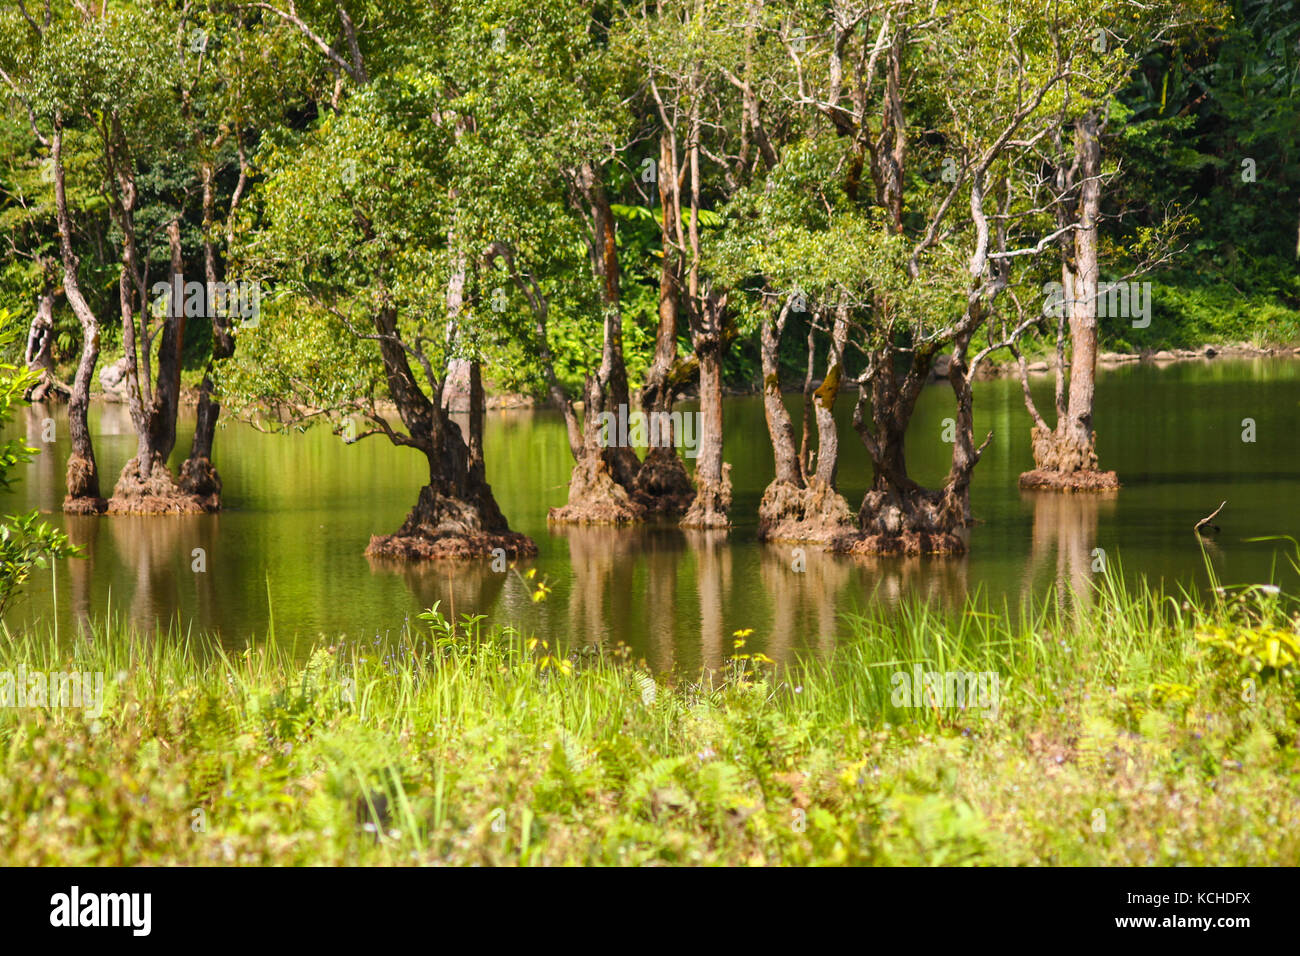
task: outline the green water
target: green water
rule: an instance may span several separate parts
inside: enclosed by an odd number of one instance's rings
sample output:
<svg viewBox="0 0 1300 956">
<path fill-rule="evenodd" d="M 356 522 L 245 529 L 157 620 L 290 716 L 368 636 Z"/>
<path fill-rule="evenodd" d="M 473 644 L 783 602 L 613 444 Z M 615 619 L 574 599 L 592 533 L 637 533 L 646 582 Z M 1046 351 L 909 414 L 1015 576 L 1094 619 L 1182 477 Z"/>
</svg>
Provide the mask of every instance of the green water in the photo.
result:
<svg viewBox="0 0 1300 956">
<path fill-rule="evenodd" d="M 554 588 L 547 602 L 535 605 L 522 578 L 480 565 L 391 566 L 363 556 L 370 534 L 395 531 L 416 498 L 425 466 L 420 455 L 373 437 L 351 447 L 323 430 L 290 436 L 265 435 L 244 424 L 229 424 L 217 436 L 216 460 L 224 481 L 226 510 L 215 516 L 65 518 L 58 510 L 68 446 L 65 408 L 35 409 L 8 430 L 44 450 L 1 504 L 7 510 L 36 507 L 51 514 L 88 556 L 37 574 L 9 622 L 53 621 L 70 634 L 81 620 L 112 612 L 144 630 L 178 621 L 183 628 L 214 633 L 232 647 L 265 635 L 273 621 L 276 640 L 305 644 L 319 634 L 369 639 L 402 629 L 403 621 L 436 602 L 563 643 L 622 640 L 654 668 L 713 666 L 730 654 L 733 630 L 754 628 L 749 647 L 779 658 L 798 647 L 829 648 L 846 633 L 844 614 L 917 596 L 956 605 L 977 588 L 999 603 L 1091 581 L 1098 547 L 1131 578 L 1142 575 L 1199 590 L 1207 585 L 1203 555 L 1191 527 L 1227 498 L 1208 556 L 1225 583 L 1295 582 L 1282 546 L 1247 538 L 1300 533 L 1300 362 L 1264 359 L 1127 367 L 1100 373 L 1096 417 L 1100 461 L 1118 472 L 1125 487 L 1112 499 L 1021 493 L 1015 478 L 1031 465 L 1028 418 L 1015 379 L 977 384 L 976 433 L 995 436 L 975 474 L 970 555 L 956 558 L 862 560 L 808 551 L 800 563 L 791 546 L 763 546 L 755 541 L 756 507 L 773 469 L 759 398 L 732 398 L 726 406 L 725 458 L 732 464 L 734 529 L 726 536 L 686 534 L 673 527 L 626 530 L 547 528 L 546 509 L 564 503 L 571 461 L 560 416 L 549 411 L 488 413 L 486 443 L 489 479 L 513 527 L 535 537 L 541 554 L 530 563 Z M 908 460 L 914 478 L 937 483 L 947 470 L 951 446 L 942 442 L 943 420 L 954 412 L 947 385 L 926 389 L 909 435 Z M 95 404 L 90 425 L 107 491 L 135 447 L 124 406 Z M 853 402 L 841 400 L 841 489 L 856 509 L 869 481 L 869 461 L 849 422 Z M 192 420 L 181 424 L 175 466 L 188 450 Z M 1036 388 L 1040 408 L 1050 407 L 1051 380 L 1043 377 Z M 54 418 L 56 441 L 42 444 L 42 421 Z M 1242 441 L 1243 419 L 1255 420 L 1255 442 Z M 195 571 L 195 549 L 201 549 L 207 570 Z M 801 399 L 790 399 L 797 421 Z"/>
</svg>

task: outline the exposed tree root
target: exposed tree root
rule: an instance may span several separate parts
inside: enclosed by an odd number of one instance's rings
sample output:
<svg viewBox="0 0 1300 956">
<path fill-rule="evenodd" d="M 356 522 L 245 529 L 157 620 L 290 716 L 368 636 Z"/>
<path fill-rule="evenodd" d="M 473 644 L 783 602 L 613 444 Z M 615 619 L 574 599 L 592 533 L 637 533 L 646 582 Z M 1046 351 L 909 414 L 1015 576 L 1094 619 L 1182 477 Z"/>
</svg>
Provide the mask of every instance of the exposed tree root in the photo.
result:
<svg viewBox="0 0 1300 956">
<path fill-rule="evenodd" d="M 205 511 L 215 512 L 221 509 L 222 480 L 210 459 L 204 457 L 199 459 L 190 458 L 183 463 L 179 483 L 180 489 L 195 498 L 203 507 Z"/>
<path fill-rule="evenodd" d="M 94 463 L 74 453 L 69 458 L 66 471 L 66 487 L 68 492 L 63 503 L 63 512 L 70 514 L 81 514 L 86 515 L 101 514 L 107 509 L 107 502 L 100 496 L 97 472 Z"/>
<path fill-rule="evenodd" d="M 474 500 L 464 500 L 441 494 L 430 486 L 422 488 L 416 505 L 396 535 L 373 535 L 365 552 L 368 556 L 410 560 L 453 558 L 467 559 L 491 557 L 496 549 L 504 551 L 507 557 L 528 557 L 539 553 L 535 542 L 525 535 L 510 530 L 487 485 L 483 485 Z"/>
<path fill-rule="evenodd" d="M 673 448 L 651 447 L 637 473 L 634 485 L 633 499 L 644 507 L 647 515 L 661 515 L 674 516 L 684 514 L 694 501 L 696 493 L 681 459 Z"/>
<path fill-rule="evenodd" d="M 799 487 L 789 482 L 773 481 L 765 491 L 759 507 L 758 540 L 765 541 L 830 543 L 855 530 L 852 511 L 844 498 L 829 485 L 814 477 L 807 487 Z"/>
<path fill-rule="evenodd" d="M 1120 486 L 1116 473 L 1112 471 L 1080 470 L 1069 472 L 1041 469 L 1035 469 L 1021 474 L 1019 478 L 1019 488 L 1026 490 L 1041 490 L 1071 493 L 1076 492 L 1105 492 L 1117 490 Z"/>
<path fill-rule="evenodd" d="M 538 552 L 537 544 L 527 536 L 517 532 L 463 532 L 445 531 L 435 535 L 413 534 L 373 535 L 365 552 L 368 557 L 393 559 L 401 561 L 418 561 L 434 559 L 480 559 L 492 557 L 497 549 L 501 549 L 510 558 L 535 556 Z"/>
<path fill-rule="evenodd" d="M 137 457 L 131 459 L 123 470 L 108 502 L 107 513 L 112 514 L 159 515 L 204 513 L 215 510 L 198 497 L 185 491 L 178 486 L 162 458 L 156 455 L 151 463 L 146 476 L 141 476 Z"/>
<path fill-rule="evenodd" d="M 614 478 L 608 462 L 603 454 L 589 454 L 576 464 L 571 475 L 568 503 L 563 507 L 550 509 L 548 521 L 559 524 L 596 525 L 623 525 L 643 521 L 646 516 L 646 506 L 631 496 Z"/>
<path fill-rule="evenodd" d="M 681 527 L 689 529 L 724 529 L 730 526 L 728 515 L 732 497 L 732 487 L 730 477 L 731 465 L 725 462 L 722 467 L 722 478 L 720 482 L 699 481 L 696 491 L 696 497 L 680 523 Z"/>
<path fill-rule="evenodd" d="M 65 514 L 84 515 L 96 515 L 103 514 L 107 509 L 107 503 L 105 499 L 92 497 L 76 497 L 68 496 L 63 500 L 62 509 Z"/>
<path fill-rule="evenodd" d="M 960 530 L 967 522 L 963 498 L 943 492 L 914 488 L 906 495 L 889 490 L 871 490 L 865 496 L 859 515 L 859 531 L 844 535 L 835 542 L 831 550 L 841 553 L 889 555 L 962 554 L 967 551 L 967 543 Z"/>
</svg>

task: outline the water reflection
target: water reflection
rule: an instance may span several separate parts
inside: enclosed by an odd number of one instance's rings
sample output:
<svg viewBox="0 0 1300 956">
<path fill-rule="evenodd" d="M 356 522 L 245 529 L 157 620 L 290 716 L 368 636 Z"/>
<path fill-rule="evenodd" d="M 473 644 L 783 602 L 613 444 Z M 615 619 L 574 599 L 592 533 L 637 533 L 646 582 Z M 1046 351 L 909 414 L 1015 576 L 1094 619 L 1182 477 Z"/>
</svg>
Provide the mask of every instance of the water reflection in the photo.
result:
<svg viewBox="0 0 1300 956">
<path fill-rule="evenodd" d="M 34 460 L 28 467 L 28 474 L 34 475 L 37 487 L 35 508 L 43 512 L 53 512 L 62 507 L 61 477 L 58 473 L 58 458 L 52 454 L 37 454 Z M 24 408 L 25 441 L 28 447 L 43 451 L 48 449 L 52 439 L 57 439 L 59 423 L 54 416 L 56 411 L 44 402 L 38 402 Z"/>
<path fill-rule="evenodd" d="M 398 528 L 428 473 L 419 455 L 372 440 L 350 447 L 323 430 L 277 437 L 232 422 L 218 434 L 216 463 L 226 484 L 226 509 L 220 515 L 68 517 L 60 512 L 68 444 L 66 405 L 34 406 L 6 427 L 3 438 L 17 437 L 42 450 L 0 505 L 2 513 L 41 508 L 87 555 L 32 578 L 6 623 L 48 630 L 56 614 L 62 634 L 112 611 L 146 632 L 179 621 L 183 629 L 213 633 L 234 650 L 273 631 L 282 643 L 392 634 L 434 602 L 448 615 L 478 614 L 555 643 L 623 642 L 656 670 L 718 667 L 732 654 L 732 632 L 753 627 L 746 649 L 780 659 L 804 647 L 826 652 L 851 632 L 845 614 L 922 599 L 956 609 L 977 589 L 998 605 L 1092 582 L 1096 547 L 1131 580 L 1141 573 L 1175 587 L 1205 588 L 1204 558 L 1190 527 L 1223 499 L 1230 501 L 1209 550 L 1224 584 L 1253 583 L 1281 574 L 1292 591 L 1298 586 L 1276 544 L 1251 538 L 1300 532 L 1300 477 L 1295 466 L 1294 436 L 1300 429 L 1300 363 L 1275 362 L 1262 373 L 1260 363 L 1103 371 L 1096 418 L 1102 460 L 1119 472 L 1125 487 L 1109 498 L 1019 492 L 1015 480 L 1032 462 L 1018 381 L 979 382 L 976 387 L 976 430 L 996 429 L 996 437 L 975 473 L 969 555 L 949 558 L 847 558 L 809 549 L 797 560 L 792 547 L 757 543 L 754 510 L 773 469 L 760 398 L 726 400 L 726 456 L 733 466 L 735 525 L 727 535 L 682 532 L 673 525 L 632 529 L 547 527 L 546 509 L 564 502 L 571 460 L 561 417 L 550 411 L 493 412 L 486 421 L 487 476 L 513 526 L 537 540 L 541 554 L 507 573 L 493 571 L 490 561 L 418 566 L 379 563 L 363 555 L 369 536 Z M 919 401 L 908 469 L 922 482 L 939 482 L 950 465 L 951 446 L 937 439 L 952 408 L 950 389 L 927 389 Z M 106 491 L 136 448 L 126 406 L 94 402 L 89 417 Z M 842 488 L 850 502 L 860 502 L 871 472 L 860 442 L 843 441 Z M 181 419 L 173 469 L 188 450 L 192 413 Z M 552 587 L 549 600 L 533 603 L 529 568 Z M 1248 415 L 1259 423 L 1256 443 L 1240 442 L 1240 420 Z M 845 437 L 850 435 L 851 398 L 835 408 Z M 54 444 L 45 443 L 47 418 L 54 422 Z M 194 570 L 200 548 L 207 570 Z"/>
<path fill-rule="evenodd" d="M 503 570 L 495 570 L 491 561 L 450 561 L 434 563 L 419 563 L 403 562 L 381 557 L 366 556 L 372 575 L 379 577 L 394 577 L 400 579 L 421 608 L 437 608 L 447 619 L 459 622 L 466 615 L 482 614 L 482 609 L 497 606 L 515 610 L 528 599 L 528 588 L 520 579 L 516 569 L 506 565 Z M 403 625 L 416 625 L 408 616 L 399 623 Z"/>
<path fill-rule="evenodd" d="M 1032 507 L 1033 515 L 1031 549 L 1025 572 L 1025 588 L 1029 592 L 1045 564 L 1055 556 L 1053 581 L 1055 597 L 1064 609 L 1072 600 L 1081 608 L 1091 607 L 1095 598 L 1095 584 L 1108 556 L 1098 545 L 1098 530 L 1101 517 L 1113 515 L 1120 492 L 1113 491 L 1096 493 L 1064 494 L 1041 491 L 1021 491 L 1021 499 Z"/>
<path fill-rule="evenodd" d="M 145 633 L 175 621 L 183 632 L 188 624 L 177 612 L 183 603 L 192 604 L 200 617 L 215 611 L 214 570 L 221 567 L 219 515 L 168 515 L 164 520 L 154 517 L 124 515 L 97 519 L 105 527 L 89 533 L 95 537 L 106 533 L 113 553 L 130 571 L 132 580 L 125 612 L 127 623 Z M 90 596 L 75 599 L 89 608 Z M 114 598 L 115 606 L 120 607 L 121 594 Z"/>
<path fill-rule="evenodd" d="M 70 581 L 71 607 L 77 633 L 85 635 L 89 633 L 95 610 L 92 605 L 92 580 L 94 576 L 98 551 L 97 540 L 105 523 L 99 516 L 70 515 L 65 518 L 64 529 L 71 543 L 82 550 L 83 558 L 66 562 L 62 567 L 66 568 L 65 580 Z"/>
<path fill-rule="evenodd" d="M 700 633 L 699 658 L 702 666 L 708 669 L 718 669 L 731 655 L 733 638 L 725 623 L 724 599 L 732 590 L 732 551 L 728 544 L 728 533 L 724 531 L 691 529 L 682 533 L 695 556 L 697 585 L 699 598 L 699 621 Z"/>
<path fill-rule="evenodd" d="M 833 649 L 840 623 L 841 601 L 854 576 L 853 561 L 815 549 L 788 545 L 760 544 L 760 573 L 763 590 L 771 605 L 771 628 L 765 653 L 777 660 L 782 660 L 796 646 L 814 646 L 823 652 Z"/>
</svg>

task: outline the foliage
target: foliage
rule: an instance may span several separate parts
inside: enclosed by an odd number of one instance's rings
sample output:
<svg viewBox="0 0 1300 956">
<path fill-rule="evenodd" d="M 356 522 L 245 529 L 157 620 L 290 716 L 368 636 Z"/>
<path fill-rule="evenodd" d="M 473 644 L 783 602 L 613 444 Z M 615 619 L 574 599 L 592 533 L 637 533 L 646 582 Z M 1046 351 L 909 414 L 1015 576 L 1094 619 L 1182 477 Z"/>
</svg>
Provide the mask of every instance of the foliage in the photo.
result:
<svg viewBox="0 0 1300 956">
<path fill-rule="evenodd" d="M 1300 858 L 1293 779 L 1300 766 L 1295 689 L 1270 680 L 1244 701 L 1236 659 L 1208 653 L 1202 634 L 1248 644 L 1253 633 L 1295 633 L 1287 600 L 1180 602 L 1108 577 L 1087 613 L 1073 614 L 1052 597 L 1017 616 L 976 602 L 950 617 L 918 603 L 897 616 L 869 613 L 854 622 L 856 638 L 831 654 L 777 667 L 749 649 L 742 631 L 731 664 L 713 674 L 655 678 L 617 647 L 549 648 L 508 629 L 484 634 L 476 617 L 453 622 L 434 610 L 392 642 L 341 642 L 295 651 L 268 639 L 235 651 L 175 634 L 133 635 L 112 624 L 95 625 L 90 641 L 25 634 L 0 649 L 0 668 L 103 674 L 102 713 L 64 707 L 0 708 L 0 859 L 7 864 L 724 864 L 1294 865 Z M 913 666 L 997 672 L 1003 689 L 997 712 L 892 705 L 889 674 Z"/>
</svg>

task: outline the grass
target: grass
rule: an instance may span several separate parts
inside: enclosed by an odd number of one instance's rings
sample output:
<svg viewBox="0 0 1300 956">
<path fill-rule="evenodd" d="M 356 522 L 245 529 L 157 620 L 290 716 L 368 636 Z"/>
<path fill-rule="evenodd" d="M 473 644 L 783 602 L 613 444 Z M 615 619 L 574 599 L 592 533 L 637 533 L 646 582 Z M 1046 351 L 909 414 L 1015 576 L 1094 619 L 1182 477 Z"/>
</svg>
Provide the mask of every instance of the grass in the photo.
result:
<svg viewBox="0 0 1300 956">
<path fill-rule="evenodd" d="M 1300 862 L 1297 636 L 1292 604 L 1271 589 L 1252 589 L 1198 603 L 1108 579 L 1070 611 L 1052 600 L 1017 612 L 976 605 L 953 617 L 918 604 L 895 616 L 871 613 L 848 621 L 855 636 L 831 655 L 778 666 L 748 649 L 743 631 L 727 669 L 692 680 L 653 677 L 619 648 L 583 647 L 562 652 L 508 630 L 484 634 L 477 619 L 448 622 L 436 609 L 391 644 L 318 646 L 305 655 L 267 640 L 236 654 L 175 634 L 133 635 L 111 626 L 80 636 L 0 635 L 0 671 L 100 671 L 106 696 L 98 718 L 74 708 L 0 707 L 0 863 L 5 864 L 1289 864 Z M 919 663 L 928 670 L 997 674 L 997 707 L 900 706 L 897 675 Z"/>
</svg>

